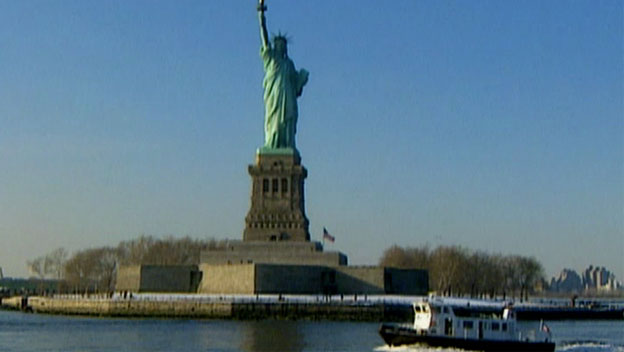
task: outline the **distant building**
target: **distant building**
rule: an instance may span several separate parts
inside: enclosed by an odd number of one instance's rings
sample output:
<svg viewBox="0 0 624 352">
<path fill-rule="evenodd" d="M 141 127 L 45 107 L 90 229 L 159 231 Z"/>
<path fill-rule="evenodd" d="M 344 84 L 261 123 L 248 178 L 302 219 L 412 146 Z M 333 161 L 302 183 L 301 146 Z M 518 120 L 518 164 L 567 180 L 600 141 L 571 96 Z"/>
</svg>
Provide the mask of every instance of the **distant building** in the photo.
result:
<svg viewBox="0 0 624 352">
<path fill-rule="evenodd" d="M 596 292 L 611 292 L 622 289 L 622 284 L 616 280 L 616 276 L 604 267 L 595 267 L 591 264 L 580 276 L 577 272 L 571 269 L 565 269 L 560 273 L 558 277 L 551 279 L 550 290 L 554 292 L 571 293 Z"/>
<path fill-rule="evenodd" d="M 591 265 L 584 271 L 583 276 L 584 286 L 586 290 L 603 292 L 607 292 L 614 291 L 618 289 L 622 286 L 621 283 L 616 280 L 615 275 L 608 270 L 604 267 L 594 267 Z"/>
<path fill-rule="evenodd" d="M 3 275 L 3 271 L 1 266 L 0 268 L 0 280 L 4 278 Z"/>
<path fill-rule="evenodd" d="M 557 278 L 552 278 L 550 286 L 550 290 L 556 292 L 572 292 L 579 293 L 583 291 L 583 284 L 581 278 L 575 270 L 569 269 L 563 269 Z"/>
</svg>

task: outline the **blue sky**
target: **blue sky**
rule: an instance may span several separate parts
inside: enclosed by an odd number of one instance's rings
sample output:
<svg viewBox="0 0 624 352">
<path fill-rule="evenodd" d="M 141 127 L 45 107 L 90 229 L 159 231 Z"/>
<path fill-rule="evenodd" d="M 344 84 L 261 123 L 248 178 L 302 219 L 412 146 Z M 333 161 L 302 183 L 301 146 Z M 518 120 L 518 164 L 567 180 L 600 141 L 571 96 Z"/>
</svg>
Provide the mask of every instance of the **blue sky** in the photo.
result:
<svg viewBox="0 0 624 352">
<path fill-rule="evenodd" d="M 306 184 L 306 206 L 313 238 L 319 239 L 324 226 L 338 239 L 325 249 L 345 251 L 352 264 L 375 264 L 386 247 L 452 244 L 498 253 L 534 256 L 543 263 L 549 276 L 567 267 L 580 270 L 591 264 L 606 266 L 624 280 L 624 134 L 623 5 L 621 1 L 305 1 L 267 0 L 269 32 L 286 31 L 292 39 L 288 50 L 297 67 L 310 70 L 310 79 L 299 102 L 300 114 L 297 143 L 309 175 Z M 250 179 L 246 171 L 263 139 L 262 72 L 255 1 L 137 1 L 24 1 L 0 1 L 0 265 L 9 276 L 27 276 L 25 261 L 60 246 L 72 250 L 118 243 L 145 234 L 241 239 L 249 203 Z"/>
</svg>

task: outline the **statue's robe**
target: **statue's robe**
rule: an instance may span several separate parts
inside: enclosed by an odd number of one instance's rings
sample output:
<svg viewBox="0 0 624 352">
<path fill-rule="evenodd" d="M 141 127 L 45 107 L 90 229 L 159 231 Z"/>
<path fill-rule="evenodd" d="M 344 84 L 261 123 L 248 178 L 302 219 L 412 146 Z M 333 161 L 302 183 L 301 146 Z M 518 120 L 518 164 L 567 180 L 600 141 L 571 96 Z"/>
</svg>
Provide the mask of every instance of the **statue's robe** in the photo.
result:
<svg viewBox="0 0 624 352">
<path fill-rule="evenodd" d="M 261 56 L 263 60 L 265 74 L 263 82 L 265 110 L 265 147 L 272 148 L 296 148 L 295 141 L 296 126 L 298 115 L 297 97 L 301 95 L 303 87 L 306 82 L 305 74 L 296 70 L 293 62 L 285 54 L 282 58 L 273 50 L 271 46 L 266 46 L 261 49 Z"/>
</svg>

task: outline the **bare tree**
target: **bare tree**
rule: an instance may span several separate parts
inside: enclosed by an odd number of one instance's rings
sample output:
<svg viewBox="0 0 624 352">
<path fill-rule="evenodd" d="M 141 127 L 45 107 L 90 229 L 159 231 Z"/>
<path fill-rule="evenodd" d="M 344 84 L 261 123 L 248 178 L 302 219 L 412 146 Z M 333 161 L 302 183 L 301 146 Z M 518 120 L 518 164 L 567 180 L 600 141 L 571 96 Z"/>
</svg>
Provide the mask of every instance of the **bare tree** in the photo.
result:
<svg viewBox="0 0 624 352">
<path fill-rule="evenodd" d="M 49 278 L 52 279 L 62 279 L 63 275 L 63 267 L 67 257 L 67 251 L 63 248 L 58 248 L 42 256 L 38 257 L 31 261 L 28 261 L 27 264 L 29 271 L 41 279 Z"/>
<path fill-rule="evenodd" d="M 63 279 L 64 265 L 67 259 L 68 253 L 64 248 L 59 248 L 54 250 L 45 256 L 44 265 L 45 271 L 47 276 L 56 279 Z"/>
<path fill-rule="evenodd" d="M 144 264 L 144 258 L 146 254 L 154 244 L 156 241 L 155 237 L 142 235 L 138 238 L 130 241 L 125 241 L 120 243 L 117 247 L 119 259 L 122 264 L 129 265 L 137 265 Z"/>
<path fill-rule="evenodd" d="M 199 240 L 188 237 L 176 238 L 171 236 L 161 239 L 144 235 L 136 239 L 119 243 L 116 248 L 108 247 L 93 248 L 77 251 L 68 260 L 68 252 L 62 248 L 56 249 L 47 254 L 27 262 L 28 267 L 31 273 L 39 278 L 65 279 L 65 286 L 69 289 L 81 291 L 96 291 L 106 292 L 114 289 L 116 274 L 119 265 L 145 265 L 149 264 L 162 265 L 186 265 L 199 264 L 201 249 L 225 249 L 225 242 L 212 239 Z"/>
<path fill-rule="evenodd" d="M 405 269 L 424 269 L 428 268 L 430 255 L 428 247 L 412 247 L 404 248 L 394 245 L 393 246 L 385 250 L 379 261 L 379 265 L 382 266 L 393 267 Z"/>
<path fill-rule="evenodd" d="M 543 267 L 535 258 L 531 257 L 519 257 L 518 260 L 518 279 L 520 287 L 520 298 L 522 302 L 523 298 L 526 300 L 528 299 L 529 292 L 533 292 L 535 287 L 543 276 Z"/>
<path fill-rule="evenodd" d="M 505 278 L 503 270 L 503 257 L 500 255 L 490 255 L 486 266 L 483 275 L 483 285 L 484 294 L 488 294 L 489 298 L 493 298 L 503 291 Z"/>
<path fill-rule="evenodd" d="M 466 250 L 458 246 L 440 246 L 433 251 L 431 255 L 430 270 L 430 274 L 433 278 L 433 285 L 434 289 L 443 294 L 449 296 L 461 289 L 461 282 L 463 278 L 463 270 L 467 261 L 466 254 Z"/>
<path fill-rule="evenodd" d="M 405 248 L 395 245 L 385 250 L 379 261 L 380 266 L 391 266 L 401 268 L 420 268 L 429 270 L 429 287 L 443 295 L 468 295 L 472 297 L 483 297 L 487 295 L 492 298 L 500 294 L 505 298 L 509 295 L 514 299 L 518 294 L 521 299 L 526 299 L 543 277 L 543 270 L 541 265 L 536 259 L 515 255 L 510 256 L 492 255 L 482 251 L 473 252 L 459 246 L 440 246 L 431 251 L 428 247 L 409 247 Z"/>
<path fill-rule="evenodd" d="M 168 237 L 161 240 L 157 240 L 149 249 L 145 254 L 143 260 L 143 264 L 174 265 L 182 265 L 195 264 L 199 263 L 199 257 L 202 246 L 202 242 L 187 237 L 180 239 L 176 239 L 172 237 Z"/>
<path fill-rule="evenodd" d="M 44 258 L 43 256 L 35 259 L 31 261 L 27 261 L 27 266 L 31 274 L 35 275 L 39 278 L 41 279 L 45 278 Z"/>
<path fill-rule="evenodd" d="M 179 238 L 175 238 L 171 236 L 161 239 L 157 239 L 151 236 L 142 236 L 137 239 L 129 241 L 122 242 L 117 246 L 118 258 L 121 264 L 126 265 L 183 265 L 198 264 L 200 260 L 200 253 L 202 249 L 213 249 L 224 248 L 224 242 L 212 239 L 208 240 L 199 240 L 188 237 Z"/>
<path fill-rule="evenodd" d="M 485 291 L 485 278 L 487 269 L 489 265 L 489 255 L 481 251 L 470 254 L 466 259 L 466 266 L 464 269 L 465 273 L 463 276 L 464 280 L 463 292 L 468 294 L 472 297 L 478 297 Z"/>
<path fill-rule="evenodd" d="M 69 287 L 79 291 L 93 291 L 110 292 L 114 287 L 114 281 L 116 273 L 117 252 L 114 248 L 108 247 L 102 247 L 83 250 L 76 253 L 66 262 L 64 269 L 65 277 Z"/>
</svg>

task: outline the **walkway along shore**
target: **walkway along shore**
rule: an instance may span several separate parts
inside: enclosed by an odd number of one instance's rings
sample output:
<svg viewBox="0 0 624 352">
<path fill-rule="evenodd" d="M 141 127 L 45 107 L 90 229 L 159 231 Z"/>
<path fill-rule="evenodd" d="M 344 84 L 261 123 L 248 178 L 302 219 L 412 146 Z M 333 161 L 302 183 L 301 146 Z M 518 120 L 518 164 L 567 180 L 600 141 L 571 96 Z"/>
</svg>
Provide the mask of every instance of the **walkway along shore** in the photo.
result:
<svg viewBox="0 0 624 352">
<path fill-rule="evenodd" d="M 181 294 L 116 294 L 112 295 L 57 295 L 50 297 L 37 296 L 25 297 L 20 296 L 2 299 L 0 303 L 3 309 L 12 309 L 45 314 L 80 315 L 108 317 L 147 317 L 257 320 L 265 319 L 324 320 L 391 322 L 406 322 L 412 320 L 411 302 L 422 297 L 394 296 L 385 295 L 381 296 L 352 295 L 346 296 L 286 295 L 203 295 Z M 560 307 L 543 305 L 520 304 L 515 306 L 519 320 L 624 319 L 624 307 L 601 308 Z M 503 302 L 486 302 L 494 308 Z"/>
<path fill-rule="evenodd" d="M 383 300 L 377 298 L 369 300 L 366 296 L 353 296 L 345 297 L 261 295 L 257 296 L 218 296 L 184 295 L 134 294 L 130 295 L 101 296 L 59 295 L 52 297 L 33 296 L 29 297 L 14 297 L 2 300 L 2 308 L 20 310 L 34 313 L 112 317 L 154 317 L 177 318 L 228 319 L 250 320 L 267 319 L 337 320 L 352 321 L 406 321 L 411 319 L 411 307 L 403 300 L 394 300 L 390 298 Z"/>
</svg>

